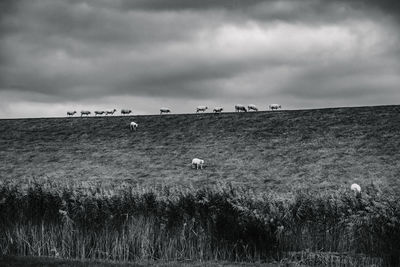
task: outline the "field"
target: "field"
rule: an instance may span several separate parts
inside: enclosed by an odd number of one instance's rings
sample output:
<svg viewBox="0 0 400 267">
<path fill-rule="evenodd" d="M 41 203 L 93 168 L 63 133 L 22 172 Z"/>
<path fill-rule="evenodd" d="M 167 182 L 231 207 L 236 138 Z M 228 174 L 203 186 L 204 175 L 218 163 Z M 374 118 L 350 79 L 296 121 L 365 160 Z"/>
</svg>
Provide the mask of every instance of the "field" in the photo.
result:
<svg viewBox="0 0 400 267">
<path fill-rule="evenodd" d="M 378 107 L 343 108 L 331 109 L 244 113 L 170 115 L 162 116 L 32 119 L 2 120 L 0 124 L 0 179 L 31 179 L 44 178 L 67 181 L 129 182 L 144 186 L 152 186 L 156 184 L 204 186 L 224 182 L 248 186 L 261 191 L 289 192 L 310 187 L 314 189 L 336 189 L 340 186 L 355 182 L 364 185 L 372 182 L 399 188 L 400 162 L 400 106 L 384 106 Z M 202 171 L 192 170 L 189 165 L 193 157 L 205 159 L 206 168 Z M 138 132 L 129 132 L 129 123 L 132 119 L 139 124 Z"/>
<path fill-rule="evenodd" d="M 127 261 L 173 261 L 296 262 L 300 265 L 353 266 L 399 265 L 400 239 L 400 150 L 400 106 L 367 107 L 246 113 L 196 114 L 149 116 L 31 119 L 0 120 L 0 255 L 49 256 L 66 259 L 87 259 Z M 203 170 L 192 169 L 189 164 L 194 157 L 204 158 L 206 166 Z M 354 182 L 361 184 L 362 194 L 355 196 L 348 188 Z M 135 133 L 128 130 L 130 121 L 136 121 L 140 126 Z"/>
</svg>

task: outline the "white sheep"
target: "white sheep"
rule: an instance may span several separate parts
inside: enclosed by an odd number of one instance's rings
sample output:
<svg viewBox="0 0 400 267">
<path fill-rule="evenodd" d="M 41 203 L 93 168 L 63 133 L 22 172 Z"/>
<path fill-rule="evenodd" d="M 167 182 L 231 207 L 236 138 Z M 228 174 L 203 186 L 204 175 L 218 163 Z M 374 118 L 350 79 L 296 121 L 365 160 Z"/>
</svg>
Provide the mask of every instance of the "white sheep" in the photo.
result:
<svg viewBox="0 0 400 267">
<path fill-rule="evenodd" d="M 281 109 L 281 105 L 277 104 L 270 104 L 269 107 L 269 109 L 274 110 L 275 109 L 276 110 Z"/>
<path fill-rule="evenodd" d="M 192 169 L 194 167 L 196 167 L 196 169 L 203 169 L 204 161 L 204 160 L 198 158 L 194 158 L 192 161 L 191 165 Z"/>
<path fill-rule="evenodd" d="M 238 112 L 242 111 L 247 112 L 246 107 L 244 105 L 240 104 L 236 104 L 235 107 L 235 111 Z"/>
<path fill-rule="evenodd" d="M 113 115 L 116 111 L 116 109 L 111 110 L 113 111 L 106 111 L 106 113 L 104 114 L 109 115 Z"/>
<path fill-rule="evenodd" d="M 213 110 L 214 113 L 221 113 L 223 111 L 223 107 L 215 107 Z"/>
<path fill-rule="evenodd" d="M 360 185 L 359 185 L 355 183 L 353 183 L 350 188 L 351 188 L 352 192 L 353 190 L 356 195 L 361 193 L 361 189 Z"/>
<path fill-rule="evenodd" d="M 96 117 L 98 115 L 102 115 L 106 112 L 104 111 L 94 111 Z"/>
<path fill-rule="evenodd" d="M 165 108 L 160 108 L 160 115 L 164 113 L 171 113 L 171 110 L 168 108 L 167 108 L 163 107 Z"/>
<path fill-rule="evenodd" d="M 84 115 L 88 116 L 92 113 L 89 111 L 81 111 L 81 117 Z"/>
<path fill-rule="evenodd" d="M 122 109 L 121 112 L 122 115 L 130 114 L 132 111 L 128 109 Z"/>
<path fill-rule="evenodd" d="M 139 125 L 135 122 L 131 122 L 130 125 L 130 130 L 132 131 L 136 131 L 136 130 L 138 126 Z"/>
<path fill-rule="evenodd" d="M 209 108 L 206 106 L 198 106 L 196 109 L 196 113 L 198 113 L 200 111 L 204 112 Z"/>
<path fill-rule="evenodd" d="M 258 107 L 257 109 L 256 105 L 252 104 L 249 104 L 248 107 L 249 112 L 251 110 L 258 111 Z"/>
<path fill-rule="evenodd" d="M 75 111 L 68 111 L 67 114 L 67 116 L 72 116 L 76 113 L 78 112 Z"/>
</svg>

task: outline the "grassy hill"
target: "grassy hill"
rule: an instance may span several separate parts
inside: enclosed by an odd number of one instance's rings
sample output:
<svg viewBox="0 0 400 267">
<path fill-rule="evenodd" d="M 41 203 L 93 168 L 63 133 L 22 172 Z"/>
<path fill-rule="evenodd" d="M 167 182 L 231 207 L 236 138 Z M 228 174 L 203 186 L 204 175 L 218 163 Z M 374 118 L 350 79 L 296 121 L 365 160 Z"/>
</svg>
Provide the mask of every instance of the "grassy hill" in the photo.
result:
<svg viewBox="0 0 400 267">
<path fill-rule="evenodd" d="M 189 260 L 202 263 L 207 261 L 254 262 L 290 262 L 313 266 L 400 266 L 400 201 L 398 180 L 400 172 L 400 106 L 366 107 L 245 113 L 195 114 L 156 116 L 107 117 L 0 120 L 0 237 L 0 250 L 3 255 L 60 257 L 64 259 L 175 262 Z M 193 157 L 205 158 L 207 166 L 202 170 L 191 169 L 190 164 Z M 349 183 L 361 183 L 362 193 L 356 195 L 349 191 Z M 140 124 L 137 132 L 129 131 L 129 123 L 133 120 Z M 25 179 L 38 178 L 38 183 L 26 183 Z"/>
<path fill-rule="evenodd" d="M 371 107 L 339 108 L 248 113 L 196 114 L 152 116 L 134 116 L 55 118 L 0 120 L 0 179 L 48 178 L 66 181 L 71 180 L 96 180 L 118 182 L 124 181 L 150 186 L 157 184 L 202 186 L 226 181 L 235 184 L 249 186 L 258 190 L 274 190 L 278 192 L 290 192 L 301 188 L 332 189 L 355 182 L 362 184 L 374 183 L 399 187 L 400 165 L 400 106 L 378 106 Z M 204 170 L 190 169 L 190 162 L 195 156 L 205 160 L 206 166 Z M 129 132 L 130 120 L 140 124 L 137 132 Z"/>
</svg>

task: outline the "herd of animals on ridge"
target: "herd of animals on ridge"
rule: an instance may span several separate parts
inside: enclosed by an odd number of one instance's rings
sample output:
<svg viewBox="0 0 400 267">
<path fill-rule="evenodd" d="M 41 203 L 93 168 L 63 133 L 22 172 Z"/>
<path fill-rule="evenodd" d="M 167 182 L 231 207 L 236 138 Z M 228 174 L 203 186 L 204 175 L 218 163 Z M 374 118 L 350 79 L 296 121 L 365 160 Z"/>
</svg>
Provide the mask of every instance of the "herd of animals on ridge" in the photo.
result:
<svg viewBox="0 0 400 267">
<path fill-rule="evenodd" d="M 248 105 L 247 108 L 244 105 L 238 104 L 234 106 L 236 112 L 259 111 L 256 105 L 252 104 Z M 112 115 L 116 112 L 116 108 L 112 110 L 108 111 L 94 111 L 94 116 L 101 115 Z M 269 107 L 270 110 L 276 110 L 281 109 L 281 105 L 277 104 L 270 104 Z M 196 113 L 201 112 L 205 112 L 208 108 L 207 106 L 198 106 L 196 109 Z M 160 108 L 160 115 L 164 113 L 171 113 L 171 109 L 170 108 L 162 107 L 164 108 Z M 131 111 L 133 110 L 126 109 L 122 109 L 121 112 L 122 115 L 128 115 L 133 112 Z M 83 110 L 79 113 L 81 113 L 81 117 L 85 115 L 85 116 L 89 116 L 91 113 L 91 111 Z M 213 110 L 214 113 L 220 113 L 223 111 L 223 107 L 215 107 Z M 74 116 L 77 112 L 75 111 L 68 111 L 66 116 Z"/>
<path fill-rule="evenodd" d="M 238 104 L 235 107 L 235 111 L 237 112 L 258 111 L 258 108 L 253 104 L 248 105 L 247 108 L 244 105 Z M 203 169 L 204 160 L 197 158 L 192 159 L 191 167 L 198 169 Z M 94 111 L 95 116 L 100 115 L 112 115 L 117 111 L 114 109 L 110 111 Z M 357 184 L 352 184 L 350 188 L 357 196 L 361 193 L 361 187 Z M 277 104 L 270 104 L 269 107 L 270 110 L 276 110 L 281 109 L 281 105 Z M 207 106 L 198 106 L 196 109 L 196 113 L 200 112 L 205 112 L 208 108 Z M 136 131 L 138 124 L 135 122 L 130 122 L 130 131 Z M 160 108 L 160 115 L 164 113 L 171 113 L 171 110 L 168 108 Z M 215 107 L 213 110 L 214 113 L 220 113 L 223 111 L 223 107 Z M 122 115 L 127 115 L 133 112 L 128 109 L 122 109 L 121 112 Z M 92 113 L 89 111 L 81 111 L 81 117 L 84 115 L 88 116 Z M 68 111 L 67 114 L 68 116 L 72 116 L 78 112 L 74 111 Z"/>
</svg>

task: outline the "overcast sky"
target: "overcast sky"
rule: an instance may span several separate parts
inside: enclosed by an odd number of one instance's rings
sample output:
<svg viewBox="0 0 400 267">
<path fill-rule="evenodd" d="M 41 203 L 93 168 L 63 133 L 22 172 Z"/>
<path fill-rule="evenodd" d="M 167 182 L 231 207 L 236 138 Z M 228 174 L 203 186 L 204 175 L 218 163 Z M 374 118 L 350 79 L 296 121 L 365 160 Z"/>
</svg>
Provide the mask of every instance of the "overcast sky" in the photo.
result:
<svg viewBox="0 0 400 267">
<path fill-rule="evenodd" d="M 192 113 L 197 105 L 224 106 L 226 111 L 233 111 L 234 104 L 255 104 L 264 110 L 271 103 L 278 103 L 287 109 L 296 109 L 325 107 L 400 104 L 400 2 L 396 0 L 369 1 L 365 0 L 219 0 L 5 0 L 0 0 L 0 118 L 65 116 L 68 110 L 97 110 L 129 108 L 136 114 L 156 114 L 162 106 L 170 107 L 174 113 Z"/>
</svg>

